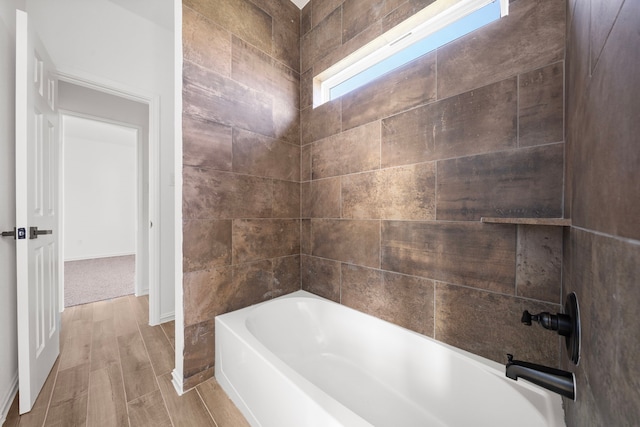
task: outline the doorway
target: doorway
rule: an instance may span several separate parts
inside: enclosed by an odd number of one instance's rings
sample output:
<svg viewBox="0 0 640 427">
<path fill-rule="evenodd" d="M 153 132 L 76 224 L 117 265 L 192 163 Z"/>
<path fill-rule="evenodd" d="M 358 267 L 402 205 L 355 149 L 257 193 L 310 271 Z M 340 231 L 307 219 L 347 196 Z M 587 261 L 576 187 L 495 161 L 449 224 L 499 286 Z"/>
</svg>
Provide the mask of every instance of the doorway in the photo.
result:
<svg viewBox="0 0 640 427">
<path fill-rule="evenodd" d="M 86 264 L 78 273 L 103 282 L 121 281 L 125 275 L 136 296 L 157 293 L 154 283 L 154 233 L 150 230 L 155 193 L 150 191 L 156 178 L 151 172 L 153 138 L 150 124 L 152 116 L 150 104 L 114 90 L 66 77 L 59 81 L 60 138 L 62 151 L 60 156 L 61 220 L 59 225 L 62 237 L 59 266 L 60 307 L 78 302 L 69 300 L 66 290 L 67 268 L 75 265 L 66 263 Z M 85 298 L 95 291 L 96 298 L 109 298 L 122 291 L 112 293 L 88 288 L 79 290 Z M 99 271 L 107 272 L 115 277 L 110 279 Z M 123 272 L 119 274 L 113 269 L 114 265 Z M 81 286 L 87 282 L 80 276 Z M 72 189 L 76 193 L 67 195 Z"/>
<path fill-rule="evenodd" d="M 64 299 L 66 307 L 115 298 L 131 294 L 141 295 L 144 291 L 136 279 L 136 268 L 137 228 L 142 219 L 138 219 L 138 158 L 141 128 L 94 117 L 62 114 L 62 156 L 63 172 L 62 197 L 64 215 L 62 241 L 64 257 Z"/>
</svg>

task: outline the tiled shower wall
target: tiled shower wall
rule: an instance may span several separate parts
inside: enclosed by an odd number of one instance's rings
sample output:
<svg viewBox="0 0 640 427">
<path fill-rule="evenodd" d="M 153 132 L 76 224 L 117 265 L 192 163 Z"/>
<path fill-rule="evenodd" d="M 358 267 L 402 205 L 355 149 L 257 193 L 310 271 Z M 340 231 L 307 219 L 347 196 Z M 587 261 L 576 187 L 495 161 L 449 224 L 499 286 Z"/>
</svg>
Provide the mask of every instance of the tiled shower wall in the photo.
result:
<svg viewBox="0 0 640 427">
<path fill-rule="evenodd" d="M 480 224 L 481 216 L 514 217 L 563 217 L 565 4 L 564 0 L 519 0 L 511 2 L 508 16 L 422 57 L 360 89 L 314 109 L 312 105 L 312 77 L 421 8 L 430 1 L 356 0 L 312 1 L 301 12 L 301 164 L 302 198 L 301 272 L 302 288 L 499 362 L 505 362 L 508 351 L 518 358 L 557 367 L 560 362 L 560 338 L 537 326 L 529 328 L 520 324 L 522 310 L 560 312 L 561 292 L 562 228 L 555 227 Z"/>
<path fill-rule="evenodd" d="M 183 0 L 183 39 L 184 55 L 183 78 L 183 191 L 184 349 L 184 388 L 188 389 L 213 375 L 214 353 L 214 316 L 300 289 L 300 156 L 299 133 L 299 10 L 290 0 Z"/>
<path fill-rule="evenodd" d="M 577 402 L 565 402 L 568 426 L 640 426 L 640 318 L 637 311 L 640 306 L 640 220 L 640 146 L 638 140 L 640 133 L 640 32 L 640 2 L 627 0 L 572 0 L 568 2 L 567 115 L 567 211 L 570 211 L 573 225 L 565 236 L 564 274 L 567 291 L 575 291 L 579 299 L 582 323 L 582 357 L 580 365 L 568 367 L 577 374 Z"/>
<path fill-rule="evenodd" d="M 520 325 L 521 310 L 559 311 L 562 235 L 559 228 L 480 224 L 480 216 L 553 217 L 563 216 L 563 104 L 565 5 L 562 0 L 512 1 L 509 16 L 418 60 L 349 95 L 315 109 L 311 107 L 311 77 L 429 3 L 417 1 L 313 1 L 300 13 L 289 0 L 184 0 L 183 166 L 184 302 L 185 322 L 184 389 L 213 375 L 214 316 L 302 288 L 501 362 L 508 351 L 523 359 L 557 366 L 561 342 L 552 333 Z"/>
</svg>

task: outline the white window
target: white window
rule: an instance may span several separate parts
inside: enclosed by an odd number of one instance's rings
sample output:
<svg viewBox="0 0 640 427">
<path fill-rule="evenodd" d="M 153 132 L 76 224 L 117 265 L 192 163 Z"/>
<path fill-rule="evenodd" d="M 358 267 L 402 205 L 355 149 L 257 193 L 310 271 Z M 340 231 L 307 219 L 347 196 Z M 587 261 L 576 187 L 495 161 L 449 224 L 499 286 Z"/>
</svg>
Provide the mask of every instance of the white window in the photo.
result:
<svg viewBox="0 0 640 427">
<path fill-rule="evenodd" d="M 314 107 L 339 97 L 437 48 L 502 17 L 508 13 L 508 0 L 438 0 L 427 7 L 334 65 L 314 78 Z"/>
</svg>

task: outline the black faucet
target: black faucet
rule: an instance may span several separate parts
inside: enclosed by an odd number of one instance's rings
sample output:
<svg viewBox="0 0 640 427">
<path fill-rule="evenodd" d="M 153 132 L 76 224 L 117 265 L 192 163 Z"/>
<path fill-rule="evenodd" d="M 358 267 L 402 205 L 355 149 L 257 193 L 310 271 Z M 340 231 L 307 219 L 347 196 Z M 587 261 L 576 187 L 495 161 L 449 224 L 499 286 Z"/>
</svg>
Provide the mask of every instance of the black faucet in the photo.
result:
<svg viewBox="0 0 640 427">
<path fill-rule="evenodd" d="M 508 361 L 506 365 L 506 376 L 511 379 L 516 380 L 520 378 L 527 380 L 544 388 L 571 399 L 575 401 L 575 381 L 573 373 L 545 366 L 513 359 L 513 355 L 507 353 Z"/>
</svg>

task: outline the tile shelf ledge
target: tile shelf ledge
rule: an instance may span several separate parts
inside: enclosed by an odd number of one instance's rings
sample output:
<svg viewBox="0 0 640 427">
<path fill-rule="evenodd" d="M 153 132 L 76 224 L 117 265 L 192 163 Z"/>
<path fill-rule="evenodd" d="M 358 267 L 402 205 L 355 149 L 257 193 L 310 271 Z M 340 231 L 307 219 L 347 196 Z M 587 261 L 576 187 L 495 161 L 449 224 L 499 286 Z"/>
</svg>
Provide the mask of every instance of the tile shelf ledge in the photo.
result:
<svg viewBox="0 0 640 427">
<path fill-rule="evenodd" d="M 484 223 L 510 224 L 531 225 L 559 226 L 571 226 L 571 219 L 557 218 L 513 218 L 491 217 L 481 217 L 481 222 Z"/>
</svg>

